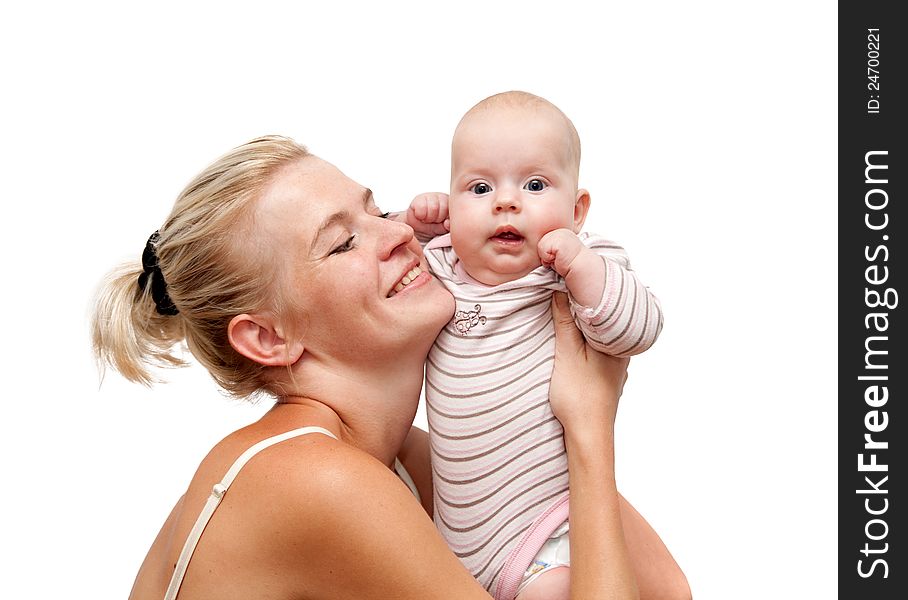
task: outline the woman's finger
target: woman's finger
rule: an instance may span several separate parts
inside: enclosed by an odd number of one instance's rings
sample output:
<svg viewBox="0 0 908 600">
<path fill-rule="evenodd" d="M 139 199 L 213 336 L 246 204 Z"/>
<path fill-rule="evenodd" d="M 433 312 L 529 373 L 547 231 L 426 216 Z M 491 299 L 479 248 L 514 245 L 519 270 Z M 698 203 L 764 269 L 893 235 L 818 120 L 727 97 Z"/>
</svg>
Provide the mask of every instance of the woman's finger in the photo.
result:
<svg viewBox="0 0 908 600">
<path fill-rule="evenodd" d="M 581 333 L 577 328 L 570 310 L 567 294 L 562 292 L 553 293 L 552 306 L 556 343 L 556 353 L 571 354 L 583 350 L 585 343 Z"/>
</svg>

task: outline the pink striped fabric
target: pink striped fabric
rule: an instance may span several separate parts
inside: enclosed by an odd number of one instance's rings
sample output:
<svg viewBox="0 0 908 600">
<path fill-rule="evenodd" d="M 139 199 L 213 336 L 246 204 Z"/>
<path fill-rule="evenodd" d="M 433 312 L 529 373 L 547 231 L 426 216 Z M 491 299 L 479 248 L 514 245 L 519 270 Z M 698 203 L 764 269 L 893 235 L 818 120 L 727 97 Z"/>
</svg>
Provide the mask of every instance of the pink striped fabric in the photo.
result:
<svg viewBox="0 0 908 600">
<path fill-rule="evenodd" d="M 568 476 L 562 428 L 550 409 L 548 397 L 554 354 L 554 332 L 550 304 L 553 291 L 565 291 L 564 281 L 552 270 L 541 266 L 523 278 L 494 287 L 480 284 L 464 273 L 450 245 L 450 236 L 441 236 L 425 247 L 430 269 L 455 296 L 457 307 L 453 320 L 441 331 L 427 360 L 426 391 L 432 455 L 436 525 L 454 552 L 487 590 L 501 600 L 512 600 L 524 572 L 547 538 L 566 518 Z M 584 243 L 603 257 L 606 282 L 602 299 L 597 307 L 572 306 L 577 323 L 593 346 L 608 354 L 624 356 L 642 352 L 654 342 L 662 327 L 662 313 L 657 299 L 636 279 L 623 248 L 596 235 L 580 234 Z M 562 505 L 565 514 L 558 520 L 551 517 Z"/>
</svg>

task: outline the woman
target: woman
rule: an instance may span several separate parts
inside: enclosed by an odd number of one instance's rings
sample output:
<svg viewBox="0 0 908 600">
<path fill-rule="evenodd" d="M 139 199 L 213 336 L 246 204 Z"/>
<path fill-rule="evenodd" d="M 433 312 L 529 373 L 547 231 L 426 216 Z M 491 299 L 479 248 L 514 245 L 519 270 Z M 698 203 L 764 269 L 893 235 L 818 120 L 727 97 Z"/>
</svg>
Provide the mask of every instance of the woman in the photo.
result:
<svg viewBox="0 0 908 600">
<path fill-rule="evenodd" d="M 149 239 L 140 269 L 125 267 L 113 275 L 102 291 L 94 321 L 94 345 L 99 358 L 133 380 L 147 383 L 154 379 L 147 366 L 180 364 L 169 349 L 181 339 L 224 389 L 240 398 L 266 392 L 278 400 L 262 419 L 226 437 L 207 455 L 154 542 L 136 579 L 131 598 L 304 598 L 489 598 L 439 538 L 431 521 L 431 485 L 425 434 L 411 428 L 421 384 L 423 363 L 433 339 L 453 313 L 453 299 L 427 274 L 420 247 L 409 227 L 389 219 L 374 204 L 370 192 L 290 140 L 269 136 L 239 147 L 202 172 L 182 193 L 165 225 Z M 643 594 L 682 590 L 683 576 L 645 521 L 620 501 L 614 486 L 611 433 L 625 364 L 586 351 L 574 330 L 561 329 L 552 396 L 553 407 L 565 426 L 571 480 L 574 565 L 570 573 L 573 598 L 636 597 L 635 568 Z M 255 453 L 238 472 L 234 461 L 264 439 L 275 443 Z M 622 533 L 622 518 L 634 551 L 630 557 Z M 645 570 L 654 563 L 663 567 L 656 578 Z M 593 378 L 593 387 L 575 384 Z M 273 439 L 293 430 L 293 437 Z"/>
</svg>

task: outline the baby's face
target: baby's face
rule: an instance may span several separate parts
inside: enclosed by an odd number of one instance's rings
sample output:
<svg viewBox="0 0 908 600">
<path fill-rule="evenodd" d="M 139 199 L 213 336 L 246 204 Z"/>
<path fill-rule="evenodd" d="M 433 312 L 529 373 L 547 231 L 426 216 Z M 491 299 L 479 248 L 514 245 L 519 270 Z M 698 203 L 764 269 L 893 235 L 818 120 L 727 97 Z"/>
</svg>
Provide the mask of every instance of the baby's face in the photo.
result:
<svg viewBox="0 0 908 600">
<path fill-rule="evenodd" d="M 578 199 L 577 168 L 572 157 L 569 134 L 563 119 L 554 111 L 501 107 L 487 110 L 471 115 L 458 127 L 452 147 L 452 175 L 449 206 L 452 245 L 470 276 L 487 285 L 496 285 L 520 278 L 541 265 L 536 245 L 546 233 L 559 228 L 567 228 L 577 232 L 582 224 L 576 221 L 575 208 Z"/>
</svg>

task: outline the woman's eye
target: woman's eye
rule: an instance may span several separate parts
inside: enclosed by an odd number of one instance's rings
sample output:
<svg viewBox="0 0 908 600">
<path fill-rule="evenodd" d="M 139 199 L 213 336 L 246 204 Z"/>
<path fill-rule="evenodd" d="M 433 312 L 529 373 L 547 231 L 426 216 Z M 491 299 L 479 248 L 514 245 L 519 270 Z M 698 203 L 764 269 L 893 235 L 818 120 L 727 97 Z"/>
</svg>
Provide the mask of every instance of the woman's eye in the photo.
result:
<svg viewBox="0 0 908 600">
<path fill-rule="evenodd" d="M 354 242 L 356 235 L 354 234 L 347 238 L 344 243 L 338 246 L 331 251 L 328 255 L 333 255 L 338 254 L 352 250 L 355 246 Z"/>
<path fill-rule="evenodd" d="M 476 183 L 471 189 L 472 192 L 478 195 L 482 195 L 491 192 L 491 188 L 488 184 L 484 183 Z"/>
<path fill-rule="evenodd" d="M 533 179 L 524 186 L 528 191 L 537 192 L 543 191 L 546 187 L 546 183 L 539 179 Z"/>
</svg>

